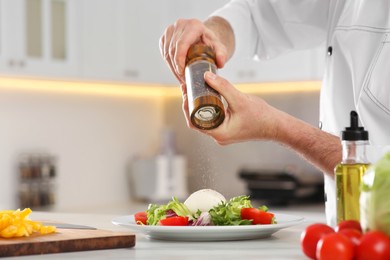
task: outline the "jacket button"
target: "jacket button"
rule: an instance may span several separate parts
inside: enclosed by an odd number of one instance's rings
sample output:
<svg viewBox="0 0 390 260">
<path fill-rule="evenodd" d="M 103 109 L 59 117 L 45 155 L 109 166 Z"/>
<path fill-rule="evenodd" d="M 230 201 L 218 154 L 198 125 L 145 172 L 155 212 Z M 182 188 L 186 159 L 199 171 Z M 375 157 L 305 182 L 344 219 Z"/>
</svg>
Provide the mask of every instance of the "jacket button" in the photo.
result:
<svg viewBox="0 0 390 260">
<path fill-rule="evenodd" d="M 329 56 L 331 56 L 333 51 L 333 50 L 332 46 L 329 46 L 327 50 L 328 57 Z"/>
</svg>

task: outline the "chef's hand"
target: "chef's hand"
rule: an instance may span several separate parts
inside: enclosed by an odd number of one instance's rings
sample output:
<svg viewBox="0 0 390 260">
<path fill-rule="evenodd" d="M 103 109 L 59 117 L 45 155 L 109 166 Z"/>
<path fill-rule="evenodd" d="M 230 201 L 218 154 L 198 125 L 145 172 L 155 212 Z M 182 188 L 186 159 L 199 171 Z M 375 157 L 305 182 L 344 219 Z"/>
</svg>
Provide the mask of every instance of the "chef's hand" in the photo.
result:
<svg viewBox="0 0 390 260">
<path fill-rule="evenodd" d="M 219 17 L 212 17 L 203 23 L 199 20 L 193 19 L 179 19 L 173 24 L 167 27 L 163 35 L 161 36 L 159 44 L 161 54 L 176 77 L 180 82 L 184 82 L 184 72 L 186 55 L 190 46 L 196 43 L 201 42 L 212 47 L 216 53 L 216 64 L 218 68 L 222 68 L 227 60 L 231 56 L 234 49 L 234 36 L 230 26 L 227 21 Z"/>
<path fill-rule="evenodd" d="M 216 128 L 211 130 L 201 130 L 192 125 L 188 109 L 188 101 L 184 84 L 182 84 L 183 98 L 183 109 L 186 119 L 188 127 L 199 131 L 213 138 L 218 144 L 223 145 L 239 142 L 253 140 L 271 140 L 275 139 L 276 132 L 275 129 L 277 124 L 275 120 L 277 117 L 278 110 L 269 105 L 261 98 L 243 93 L 238 90 L 230 83 L 225 79 L 217 75 L 210 72 L 205 72 L 205 78 L 206 82 L 223 96 L 227 102 L 228 106 L 225 112 L 225 118 L 222 124 Z"/>
<path fill-rule="evenodd" d="M 245 141 L 258 140 L 266 140 L 275 141 L 293 149 L 322 171 L 332 176 L 334 168 L 341 160 L 341 145 L 338 137 L 323 131 L 305 122 L 271 106 L 262 99 L 256 96 L 246 94 L 239 91 L 225 79 L 210 72 L 205 72 L 205 78 L 206 82 L 226 99 L 228 106 L 225 111 L 225 118 L 222 124 L 216 128 L 211 130 L 200 130 L 194 127 L 191 123 L 188 111 L 188 102 L 184 84 L 182 84 L 183 98 L 183 108 L 188 126 L 193 129 L 197 130 L 213 138 L 218 144 L 223 145 Z"/>
</svg>

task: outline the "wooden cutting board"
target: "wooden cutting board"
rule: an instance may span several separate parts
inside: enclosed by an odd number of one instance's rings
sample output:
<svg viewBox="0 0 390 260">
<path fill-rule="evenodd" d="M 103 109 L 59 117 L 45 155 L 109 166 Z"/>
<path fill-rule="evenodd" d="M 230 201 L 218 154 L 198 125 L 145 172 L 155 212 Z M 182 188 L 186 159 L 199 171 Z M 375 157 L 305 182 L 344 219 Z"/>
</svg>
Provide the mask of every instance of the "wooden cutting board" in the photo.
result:
<svg viewBox="0 0 390 260">
<path fill-rule="evenodd" d="M 56 253 L 105 249 L 123 248 L 134 247 L 135 245 L 135 235 L 131 233 L 116 232 L 103 230 L 57 229 L 57 233 L 46 235 L 33 235 L 29 237 L 8 239 L 0 238 L 0 256 L 15 256 Z"/>
</svg>

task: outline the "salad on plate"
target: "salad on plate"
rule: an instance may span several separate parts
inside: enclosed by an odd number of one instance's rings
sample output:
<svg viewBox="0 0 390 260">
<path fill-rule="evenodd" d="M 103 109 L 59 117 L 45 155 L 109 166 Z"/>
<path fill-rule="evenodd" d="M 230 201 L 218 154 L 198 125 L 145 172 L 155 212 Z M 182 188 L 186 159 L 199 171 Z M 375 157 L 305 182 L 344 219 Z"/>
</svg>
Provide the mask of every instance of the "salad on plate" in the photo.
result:
<svg viewBox="0 0 390 260">
<path fill-rule="evenodd" d="M 134 215 L 135 222 L 139 225 L 162 226 L 227 226 L 250 225 L 261 225 L 276 224 L 275 215 L 268 211 L 268 207 L 264 206 L 254 208 L 251 203 L 250 197 L 245 195 L 234 197 L 227 201 L 224 196 L 215 190 L 209 189 L 203 189 L 192 193 L 184 202 L 180 202 L 175 196 L 166 205 L 150 204 L 146 211 L 138 212 Z"/>
</svg>

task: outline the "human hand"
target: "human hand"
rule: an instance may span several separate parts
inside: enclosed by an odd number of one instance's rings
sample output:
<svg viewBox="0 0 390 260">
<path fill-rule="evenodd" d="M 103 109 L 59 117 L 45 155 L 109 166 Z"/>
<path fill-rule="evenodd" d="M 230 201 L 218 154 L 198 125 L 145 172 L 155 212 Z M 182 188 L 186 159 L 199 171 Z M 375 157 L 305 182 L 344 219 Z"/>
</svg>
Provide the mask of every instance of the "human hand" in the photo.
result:
<svg viewBox="0 0 390 260">
<path fill-rule="evenodd" d="M 333 172 L 334 168 L 340 161 L 342 151 L 339 137 L 323 131 L 314 126 L 305 122 L 271 106 L 259 97 L 243 93 L 236 89 L 233 85 L 223 78 L 210 72 L 205 72 L 205 78 L 206 82 L 223 96 L 227 102 L 228 106 L 225 111 L 225 118 L 222 124 L 216 128 L 209 130 L 201 130 L 192 125 L 188 111 L 188 103 L 185 84 L 181 83 L 181 87 L 183 94 L 183 108 L 188 127 L 203 133 L 211 137 L 220 145 L 226 145 L 239 142 L 255 140 L 268 140 L 275 141 L 284 145 L 299 153 L 304 158 L 324 172 L 333 177 Z"/>
<path fill-rule="evenodd" d="M 217 128 L 210 130 L 201 130 L 192 125 L 188 109 L 188 102 L 185 84 L 181 84 L 181 88 L 183 93 L 183 109 L 186 119 L 188 127 L 199 131 L 213 138 L 218 144 L 223 145 L 252 140 L 271 140 L 275 139 L 278 116 L 279 111 L 268 104 L 261 98 L 243 93 L 238 90 L 230 83 L 225 79 L 217 75 L 210 72 L 205 72 L 205 79 L 207 83 L 224 97 L 228 104 L 226 109 L 224 122 Z"/>
<path fill-rule="evenodd" d="M 204 23 L 196 19 L 179 19 L 173 24 L 167 27 L 159 42 L 161 55 L 165 60 L 171 70 L 179 81 L 183 83 L 184 81 L 184 72 L 186 56 L 189 48 L 195 43 L 201 42 L 212 47 L 216 54 L 216 64 L 218 68 L 222 68 L 227 60 L 229 56 L 226 46 L 220 40 L 216 32 L 208 27 L 206 22 Z M 213 21 L 213 28 L 215 28 L 215 20 L 219 22 L 220 18 L 215 18 Z"/>
</svg>

